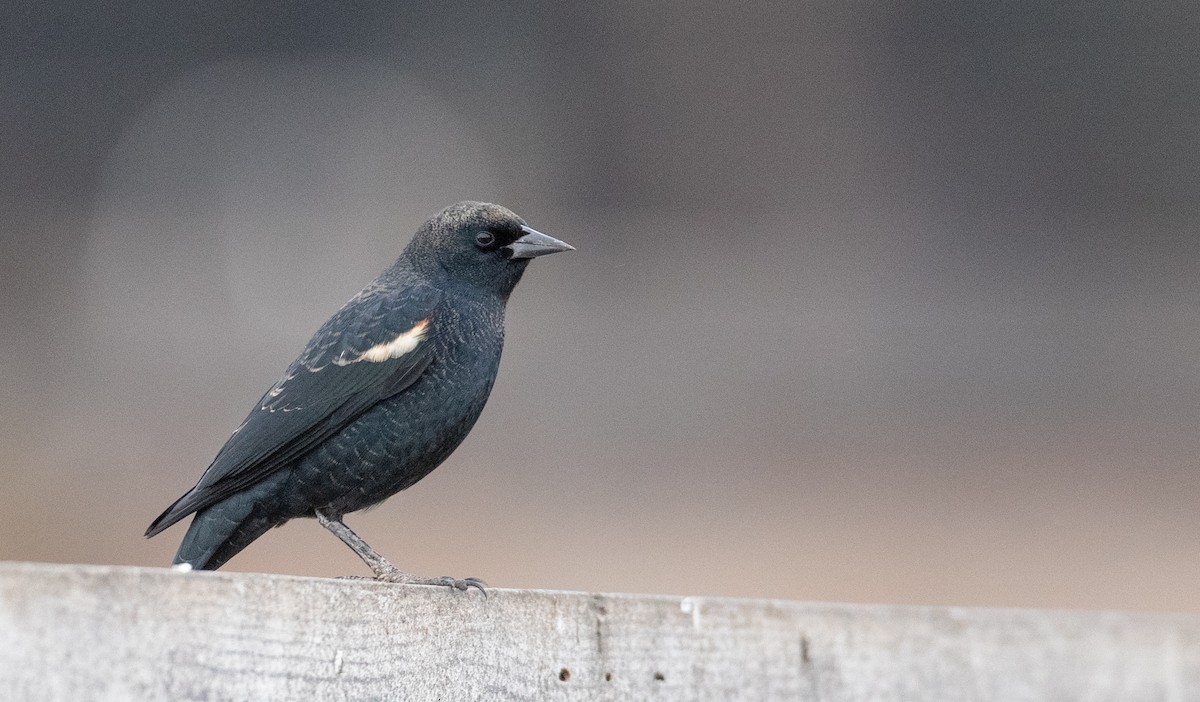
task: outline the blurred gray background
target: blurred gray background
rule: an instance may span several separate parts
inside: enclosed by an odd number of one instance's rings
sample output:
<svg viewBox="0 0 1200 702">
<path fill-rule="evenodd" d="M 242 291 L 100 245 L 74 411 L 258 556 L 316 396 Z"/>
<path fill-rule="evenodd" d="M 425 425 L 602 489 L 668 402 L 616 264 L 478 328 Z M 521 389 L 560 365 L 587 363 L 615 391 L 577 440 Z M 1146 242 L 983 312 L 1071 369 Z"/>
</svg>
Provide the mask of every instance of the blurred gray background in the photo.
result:
<svg viewBox="0 0 1200 702">
<path fill-rule="evenodd" d="M 671 3 L 358 3 L 351 9 L 328 3 L 7 3 L 0 12 L 0 378 L 0 559 L 166 565 L 184 528 L 144 541 L 144 526 L 196 479 L 235 426 L 326 317 L 388 264 L 427 215 L 460 198 L 499 201 L 580 250 L 534 264 L 510 305 L 508 348 L 489 408 L 464 446 L 425 482 L 348 522 L 401 567 L 428 575 L 478 576 L 500 586 L 941 604 L 1200 610 L 1200 89 L 1200 17 L 1188 3 Z M 271 532 L 227 567 L 321 576 L 367 572 L 349 550 L 307 519 Z"/>
</svg>

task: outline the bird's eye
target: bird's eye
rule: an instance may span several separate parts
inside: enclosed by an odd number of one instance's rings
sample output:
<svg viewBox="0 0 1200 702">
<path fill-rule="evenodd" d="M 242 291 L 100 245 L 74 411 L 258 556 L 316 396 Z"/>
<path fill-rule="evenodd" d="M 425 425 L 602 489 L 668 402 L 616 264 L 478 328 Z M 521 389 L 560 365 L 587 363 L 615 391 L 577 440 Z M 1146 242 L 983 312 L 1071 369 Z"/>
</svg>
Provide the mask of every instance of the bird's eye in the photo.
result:
<svg viewBox="0 0 1200 702">
<path fill-rule="evenodd" d="M 478 246 L 485 247 L 492 245 L 495 241 L 495 236 L 490 232 L 484 231 L 476 234 L 475 240 Z"/>
</svg>

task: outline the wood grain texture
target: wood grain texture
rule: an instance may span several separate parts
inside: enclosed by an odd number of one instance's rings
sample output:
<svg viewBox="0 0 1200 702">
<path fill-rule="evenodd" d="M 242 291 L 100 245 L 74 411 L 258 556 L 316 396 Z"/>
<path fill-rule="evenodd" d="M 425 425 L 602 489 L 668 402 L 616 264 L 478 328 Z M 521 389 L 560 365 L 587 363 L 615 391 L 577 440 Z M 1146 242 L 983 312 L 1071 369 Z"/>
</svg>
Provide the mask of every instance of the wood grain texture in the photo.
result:
<svg viewBox="0 0 1200 702">
<path fill-rule="evenodd" d="M 1200 699 L 1200 616 L 885 606 L 492 589 L 490 598 L 438 588 L 256 574 L 192 573 L 125 567 L 0 563 L 0 699 L 15 700 L 825 700 L 1183 701 Z"/>
</svg>

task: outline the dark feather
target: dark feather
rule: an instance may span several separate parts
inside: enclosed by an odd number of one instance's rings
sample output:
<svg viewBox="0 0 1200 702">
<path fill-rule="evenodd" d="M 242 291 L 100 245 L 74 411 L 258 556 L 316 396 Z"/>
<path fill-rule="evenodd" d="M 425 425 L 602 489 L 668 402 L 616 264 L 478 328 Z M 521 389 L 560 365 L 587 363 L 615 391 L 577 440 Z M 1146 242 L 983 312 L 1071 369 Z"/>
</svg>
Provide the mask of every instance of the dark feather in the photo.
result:
<svg viewBox="0 0 1200 702">
<path fill-rule="evenodd" d="M 440 291 L 422 284 L 390 289 L 386 286 L 371 286 L 354 298 L 321 327 L 281 380 L 269 390 L 226 443 L 195 487 L 162 513 L 145 532 L 151 537 L 183 518 L 256 483 L 323 442 L 379 402 L 408 388 L 432 361 L 431 344 L 424 342 L 395 358 L 375 361 L 361 358 L 368 349 L 389 342 L 420 324 L 429 324 L 441 296 Z"/>
</svg>

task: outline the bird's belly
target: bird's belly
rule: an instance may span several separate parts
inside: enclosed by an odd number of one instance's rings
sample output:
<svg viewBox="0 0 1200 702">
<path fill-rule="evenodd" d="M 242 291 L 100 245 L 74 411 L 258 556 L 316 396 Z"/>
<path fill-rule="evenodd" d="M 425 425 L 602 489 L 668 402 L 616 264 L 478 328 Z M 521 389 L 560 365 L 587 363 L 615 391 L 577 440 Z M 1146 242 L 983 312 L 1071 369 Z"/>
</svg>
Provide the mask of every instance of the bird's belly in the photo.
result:
<svg viewBox="0 0 1200 702">
<path fill-rule="evenodd" d="M 446 459 L 467 435 L 482 411 L 490 392 L 498 358 L 482 373 L 469 373 L 454 365 L 434 363 L 419 380 L 399 395 L 379 403 L 296 463 L 294 476 L 302 504 L 326 508 L 336 513 L 348 513 L 374 505 L 419 481 Z"/>
</svg>

